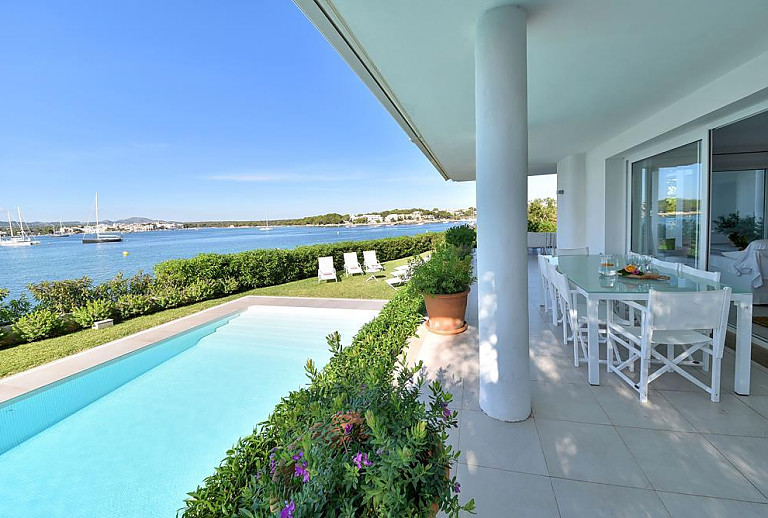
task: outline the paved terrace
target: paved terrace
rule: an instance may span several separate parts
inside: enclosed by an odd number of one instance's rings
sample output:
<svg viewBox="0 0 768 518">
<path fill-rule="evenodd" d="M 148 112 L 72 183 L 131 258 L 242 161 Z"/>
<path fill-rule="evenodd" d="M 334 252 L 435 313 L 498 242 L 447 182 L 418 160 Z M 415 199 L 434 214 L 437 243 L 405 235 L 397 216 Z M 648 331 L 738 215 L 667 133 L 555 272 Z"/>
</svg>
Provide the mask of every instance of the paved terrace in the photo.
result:
<svg viewBox="0 0 768 518">
<path fill-rule="evenodd" d="M 541 292 L 535 257 L 529 257 L 529 319 L 533 417 L 521 423 L 504 423 L 487 417 L 478 407 L 477 301 L 469 302 L 470 330 L 456 337 L 443 337 L 421 330 L 410 351 L 411 360 L 423 360 L 433 378 L 441 379 L 454 395 L 454 408 L 459 411 L 459 426 L 452 434 L 452 443 L 463 452 L 457 469 L 463 496 L 476 498 L 479 517 L 650 517 L 698 518 L 715 517 L 767 517 L 768 511 L 768 371 L 753 362 L 751 396 L 743 397 L 733 394 L 733 355 L 728 349 L 723 360 L 722 397 L 720 404 L 711 403 L 707 394 L 675 374 L 666 374 L 652 384 L 648 404 L 639 403 L 636 393 L 602 370 L 600 387 L 588 385 L 585 366 L 574 368 L 571 350 L 562 345 L 562 330 L 549 325 L 540 306 Z"/>
</svg>

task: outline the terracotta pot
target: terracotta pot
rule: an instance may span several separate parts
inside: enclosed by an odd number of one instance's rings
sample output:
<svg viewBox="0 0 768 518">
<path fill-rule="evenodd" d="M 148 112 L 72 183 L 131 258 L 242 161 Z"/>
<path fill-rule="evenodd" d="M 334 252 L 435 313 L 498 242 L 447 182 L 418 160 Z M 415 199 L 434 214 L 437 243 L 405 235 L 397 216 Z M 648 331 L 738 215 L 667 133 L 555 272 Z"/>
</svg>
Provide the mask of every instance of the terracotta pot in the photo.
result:
<svg viewBox="0 0 768 518">
<path fill-rule="evenodd" d="M 427 329 L 437 334 L 448 335 L 458 334 L 464 332 L 467 328 L 467 324 L 465 320 L 467 301 L 469 290 L 457 294 L 441 295 L 423 294 L 429 319 L 426 325 Z"/>
</svg>

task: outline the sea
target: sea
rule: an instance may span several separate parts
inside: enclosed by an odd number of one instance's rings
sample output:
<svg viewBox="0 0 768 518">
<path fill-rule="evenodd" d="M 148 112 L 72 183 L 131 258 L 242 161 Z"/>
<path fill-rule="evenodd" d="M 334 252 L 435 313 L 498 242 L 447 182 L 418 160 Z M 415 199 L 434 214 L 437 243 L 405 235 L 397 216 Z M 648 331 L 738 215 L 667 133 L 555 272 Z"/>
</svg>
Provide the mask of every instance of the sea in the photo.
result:
<svg viewBox="0 0 768 518">
<path fill-rule="evenodd" d="M 193 257 L 201 253 L 231 253 L 263 248 L 275 248 L 290 249 L 298 246 L 333 242 L 365 240 L 442 231 L 457 224 L 457 222 L 408 225 L 387 225 L 340 227 L 277 226 L 268 231 L 252 228 L 210 228 L 124 233 L 122 243 L 82 244 L 79 234 L 68 237 L 37 237 L 41 245 L 22 247 L 0 247 L 0 288 L 8 289 L 12 299 L 26 292 L 26 284 L 47 280 L 61 280 L 88 276 L 96 283 L 110 279 L 120 272 L 129 277 L 140 271 L 151 273 L 155 264 L 169 259 Z"/>
</svg>

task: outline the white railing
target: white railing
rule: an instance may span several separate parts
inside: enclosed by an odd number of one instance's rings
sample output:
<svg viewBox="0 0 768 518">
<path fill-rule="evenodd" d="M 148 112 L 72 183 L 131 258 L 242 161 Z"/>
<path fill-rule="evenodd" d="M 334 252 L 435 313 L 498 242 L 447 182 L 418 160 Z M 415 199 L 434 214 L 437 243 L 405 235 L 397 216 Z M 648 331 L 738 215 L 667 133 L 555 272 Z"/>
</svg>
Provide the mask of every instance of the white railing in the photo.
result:
<svg viewBox="0 0 768 518">
<path fill-rule="evenodd" d="M 553 253 L 556 246 L 556 233 L 552 232 L 528 232 L 527 237 L 527 247 L 530 249 L 540 249 L 545 252 Z"/>
</svg>

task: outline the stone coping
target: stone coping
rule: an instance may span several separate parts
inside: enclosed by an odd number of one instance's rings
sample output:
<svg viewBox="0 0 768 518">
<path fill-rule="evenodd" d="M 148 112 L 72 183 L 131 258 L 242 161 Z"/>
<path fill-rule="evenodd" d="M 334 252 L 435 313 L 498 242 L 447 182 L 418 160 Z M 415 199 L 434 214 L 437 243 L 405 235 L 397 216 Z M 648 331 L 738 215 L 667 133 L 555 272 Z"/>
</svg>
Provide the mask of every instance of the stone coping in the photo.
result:
<svg viewBox="0 0 768 518">
<path fill-rule="evenodd" d="M 0 379 L 0 403 L 1 403 L 135 351 L 194 328 L 242 311 L 252 306 L 272 306 L 362 310 L 379 310 L 389 301 L 383 300 L 358 299 L 308 298 L 252 296 L 246 296 L 201 311 L 77 353 L 4 378 Z"/>
</svg>

